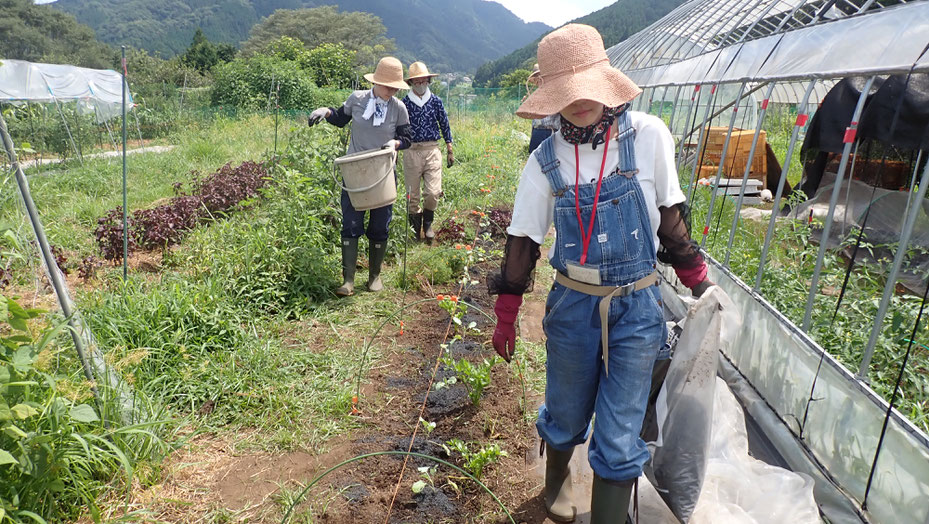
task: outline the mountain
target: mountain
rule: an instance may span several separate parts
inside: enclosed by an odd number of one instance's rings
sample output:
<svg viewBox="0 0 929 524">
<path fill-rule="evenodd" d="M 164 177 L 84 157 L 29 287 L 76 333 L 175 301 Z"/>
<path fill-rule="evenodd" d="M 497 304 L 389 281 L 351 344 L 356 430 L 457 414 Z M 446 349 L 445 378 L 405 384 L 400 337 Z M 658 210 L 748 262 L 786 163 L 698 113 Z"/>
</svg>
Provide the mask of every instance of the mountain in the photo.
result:
<svg viewBox="0 0 929 524">
<path fill-rule="evenodd" d="M 572 21 L 572 23 L 582 23 L 596 27 L 603 37 L 605 46 L 608 48 L 622 41 L 661 18 L 687 0 L 619 0 L 613 4 Z M 540 35 L 535 41 L 500 58 L 481 65 L 474 76 L 474 85 L 479 86 L 496 87 L 499 80 L 503 75 L 517 68 L 531 69 L 535 60 L 538 43 L 544 35 Z"/>
<path fill-rule="evenodd" d="M 113 67 L 114 51 L 109 46 L 97 41 L 91 28 L 79 23 L 70 15 L 34 5 L 32 0 L 0 0 L 0 59 L 4 58 L 55 63 L 73 64 L 92 68 Z"/>
<path fill-rule="evenodd" d="M 237 45 L 248 38 L 248 32 L 254 24 L 278 9 L 293 9 L 338 4 L 340 11 L 365 11 L 379 16 L 387 29 L 387 36 L 396 42 L 398 58 L 404 61 L 424 60 L 431 69 L 450 71 L 472 71 L 482 64 L 530 42 L 552 28 L 542 23 L 526 23 L 498 3 L 483 0 L 159 0 L 60 0 L 48 5 L 73 15 L 80 22 L 92 27 L 101 41 L 117 45 L 124 44 L 145 49 L 169 57 L 184 51 L 189 45 L 198 26 L 210 41 L 231 43 Z"/>
</svg>

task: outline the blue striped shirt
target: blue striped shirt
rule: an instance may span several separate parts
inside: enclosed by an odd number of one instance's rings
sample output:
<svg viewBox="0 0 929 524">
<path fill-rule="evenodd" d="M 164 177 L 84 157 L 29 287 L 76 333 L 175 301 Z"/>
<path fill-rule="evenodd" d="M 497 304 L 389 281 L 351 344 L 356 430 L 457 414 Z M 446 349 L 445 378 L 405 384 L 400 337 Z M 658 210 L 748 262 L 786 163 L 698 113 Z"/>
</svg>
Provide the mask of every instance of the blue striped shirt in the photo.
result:
<svg viewBox="0 0 929 524">
<path fill-rule="evenodd" d="M 445 142 L 449 143 L 453 142 L 447 114 L 441 99 L 433 93 L 428 102 L 421 107 L 412 101 L 409 96 L 405 96 L 402 100 L 408 111 L 412 134 L 412 142 L 420 142 L 437 141 L 440 137 L 444 137 Z"/>
</svg>

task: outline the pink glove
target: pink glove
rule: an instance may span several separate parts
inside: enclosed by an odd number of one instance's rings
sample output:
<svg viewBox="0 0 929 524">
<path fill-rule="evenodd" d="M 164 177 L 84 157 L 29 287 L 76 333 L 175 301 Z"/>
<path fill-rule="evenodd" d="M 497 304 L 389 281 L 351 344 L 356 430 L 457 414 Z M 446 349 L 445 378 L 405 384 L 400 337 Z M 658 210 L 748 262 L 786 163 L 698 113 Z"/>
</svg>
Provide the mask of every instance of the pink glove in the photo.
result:
<svg viewBox="0 0 929 524">
<path fill-rule="evenodd" d="M 504 294 L 499 294 L 496 302 L 494 311 L 498 319 L 492 340 L 493 345 L 496 351 L 506 362 L 510 362 L 511 358 L 515 351 L 516 332 L 515 331 L 515 323 L 520 306 L 523 300 L 522 295 Z"/>
<path fill-rule="evenodd" d="M 707 278 L 707 267 L 705 262 L 701 261 L 700 265 L 695 267 L 685 269 L 679 268 L 673 268 L 678 278 L 684 286 L 692 289 Z"/>
</svg>

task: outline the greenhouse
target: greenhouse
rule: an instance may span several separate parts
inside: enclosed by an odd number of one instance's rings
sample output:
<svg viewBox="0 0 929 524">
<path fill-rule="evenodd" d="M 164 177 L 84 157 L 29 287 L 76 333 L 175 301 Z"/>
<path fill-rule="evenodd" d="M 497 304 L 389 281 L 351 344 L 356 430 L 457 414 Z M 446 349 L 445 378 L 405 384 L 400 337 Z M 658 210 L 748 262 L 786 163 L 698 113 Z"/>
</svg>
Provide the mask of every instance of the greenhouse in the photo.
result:
<svg viewBox="0 0 929 524">
<path fill-rule="evenodd" d="M 929 515 L 929 437 L 869 387 L 874 371 L 872 359 L 895 343 L 882 335 L 899 278 L 926 300 L 925 238 L 929 229 L 929 210 L 923 202 L 929 179 L 925 158 L 929 135 L 925 75 L 929 69 L 929 3 L 863 1 L 694 1 L 685 3 L 653 25 L 608 50 L 611 62 L 645 90 L 633 107 L 665 118 L 678 142 L 678 159 L 694 205 L 692 232 L 712 258 L 715 277 L 739 307 L 745 326 L 722 356 L 720 371 L 786 465 L 816 478 L 815 497 L 824 516 L 831 522 L 926 522 Z M 866 343 L 841 362 L 827 352 L 812 336 L 832 329 L 850 282 L 877 266 L 887 279 Z M 828 238 L 814 249 L 816 255 L 803 258 L 802 284 L 809 294 L 804 308 L 795 308 L 793 317 L 780 310 L 768 281 L 775 231 L 805 229 L 812 240 Z M 772 188 L 773 212 L 744 209 L 757 178 Z M 911 340 L 902 358 L 881 361 L 899 374 L 889 402 L 900 401 L 898 390 L 905 365 L 914 366 Z M 824 259 L 839 245 L 844 248 L 844 273 L 827 281 Z M 778 127 L 791 127 L 787 144 L 765 143 L 766 132 Z M 733 245 L 740 242 L 759 247 L 735 261 Z M 773 146 L 774 158 L 763 169 L 757 164 Z M 788 203 L 789 179 L 809 192 L 794 191 Z M 699 178 L 708 188 L 704 199 L 697 190 Z M 818 151 L 830 154 L 815 170 Z"/>
<path fill-rule="evenodd" d="M 409 64 L 327 45 L 324 56 L 289 35 L 199 71 L 179 56 L 166 61 L 135 48 L 119 72 L 0 59 L 0 138 L 5 153 L 0 182 L 0 522 L 223 522 L 548 523 L 556 521 L 662 524 L 929 523 L 929 102 L 929 0 L 675 0 L 634 29 L 602 55 L 603 25 L 569 26 L 596 41 L 596 68 L 633 80 L 618 105 L 599 103 L 600 118 L 645 123 L 661 142 L 651 183 L 672 188 L 674 227 L 692 268 L 660 251 L 634 258 L 647 276 L 601 282 L 599 268 L 559 269 L 559 242 L 550 230 L 521 254 L 533 257 L 525 290 L 496 291 L 516 234 L 509 229 L 534 202 L 515 203 L 532 164 L 531 135 L 562 133 L 514 115 L 543 84 L 521 62 L 498 87 L 473 87 L 469 70 L 406 79 L 429 94 L 411 100 L 447 111 L 439 140 L 422 140 L 416 153 L 436 158 L 441 184 L 418 194 L 406 177 L 416 140 L 401 136 L 395 106 L 373 89 L 357 119 L 344 111 L 369 85 L 323 84 L 317 59 L 336 60 L 358 80 L 381 64 L 401 78 Z M 551 362 L 594 362 L 574 391 L 608 382 L 628 346 L 610 343 L 610 308 L 648 316 L 649 339 L 637 370 L 638 419 L 588 440 L 597 422 L 609 424 L 612 399 L 595 402 L 563 451 L 539 429 L 552 388 Z M 638 226 L 625 235 L 591 232 L 632 208 L 590 186 L 591 218 L 583 238 L 580 151 L 594 156 L 606 187 L 620 182 L 641 193 L 635 164 L 604 175 L 609 153 L 627 163 L 646 132 L 630 123 L 610 146 L 610 123 L 603 142 L 580 138 L 569 189 L 541 192 L 562 199 L 555 211 L 579 222 L 585 259 L 588 246 L 640 246 Z M 588 456 L 617 435 L 636 444 L 642 461 L 630 475 L 607 479 Z M 350 122 L 389 137 L 355 152 Z M 370 154 L 378 159 L 377 185 L 362 181 L 369 167 L 345 165 Z M 140 148 L 127 152 L 126 110 L 134 113 Z M 584 302 L 550 298 L 572 279 Z M 578 329 L 551 343 L 552 320 Z M 359 197 L 376 187 L 382 199 L 371 209 Z M 200 31 L 189 51 L 212 48 Z M 121 114 L 122 140 L 109 128 Z M 382 230 L 370 235 L 375 210 Z M 695 267 L 700 279 L 683 285 Z"/>
</svg>

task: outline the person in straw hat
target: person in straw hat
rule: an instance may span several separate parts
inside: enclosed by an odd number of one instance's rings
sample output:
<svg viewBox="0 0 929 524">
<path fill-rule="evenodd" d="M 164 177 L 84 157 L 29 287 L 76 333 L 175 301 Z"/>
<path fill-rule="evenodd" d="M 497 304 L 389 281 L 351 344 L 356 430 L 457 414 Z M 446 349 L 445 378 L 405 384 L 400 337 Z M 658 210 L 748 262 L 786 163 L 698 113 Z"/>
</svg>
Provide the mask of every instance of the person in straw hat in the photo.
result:
<svg viewBox="0 0 929 524">
<path fill-rule="evenodd" d="M 640 435 L 653 373 L 657 360 L 670 356 L 662 353 L 667 334 L 657 283 L 656 264 L 659 259 L 670 263 L 684 284 L 700 296 L 710 285 L 706 265 L 687 230 L 683 195 L 678 181 L 671 133 L 659 118 L 627 109 L 641 90 L 622 73 L 610 65 L 599 32 L 587 25 L 569 24 L 547 35 L 538 45 L 538 88 L 519 106 L 516 115 L 530 119 L 560 113 L 561 127 L 530 156 L 520 179 L 500 273 L 489 279 L 489 292 L 498 295 L 495 306 L 497 322 L 492 341 L 497 352 L 508 361 L 513 354 L 516 336 L 514 325 L 524 292 L 532 285 L 532 274 L 545 236 L 553 222 L 557 236 L 548 256 L 557 276 L 548 296 L 543 328 L 547 338 L 547 384 L 536 426 L 546 452 L 544 499 L 550 517 L 563 523 L 574 520 L 576 513 L 569 462 L 575 446 L 584 443 L 592 431 L 588 459 L 594 472 L 590 523 L 625 523 L 632 488 L 650 454 Z M 665 250 L 658 256 L 659 242 Z"/>
<path fill-rule="evenodd" d="M 545 117 L 532 119 L 532 123 L 531 134 L 528 151 L 530 154 L 547 138 L 560 129 L 560 115 L 556 113 Z M 526 87 L 527 96 L 530 91 L 529 84 L 535 84 L 539 74 L 539 67 L 537 63 L 533 65 L 533 73 L 527 78 Z"/>
<path fill-rule="evenodd" d="M 445 140 L 447 167 L 451 168 L 454 162 L 452 139 L 448 116 L 441 99 L 430 91 L 429 84 L 434 77 L 439 76 L 429 72 L 425 64 L 417 61 L 410 65 L 406 81 L 411 85 L 411 89 L 403 99 L 410 116 L 412 136 L 412 146 L 403 155 L 404 176 L 409 199 L 409 216 L 416 238 L 424 236 L 426 240 L 433 241 L 435 234 L 432 226 L 439 200 L 442 194 L 442 158 L 437 146 L 440 135 Z"/>
<path fill-rule="evenodd" d="M 411 143 L 409 115 L 404 104 L 394 96 L 399 90 L 410 88 L 403 78 L 403 67 L 399 60 L 393 57 L 384 57 L 378 63 L 374 73 L 363 76 L 374 85 L 371 89 L 354 91 L 341 107 L 321 107 L 312 112 L 307 123 L 311 126 L 325 119 L 328 123 L 341 127 L 353 122 L 347 154 L 381 148 L 399 150 L 408 148 Z M 374 293 L 384 288 L 379 274 L 386 254 L 389 227 L 392 217 L 392 204 L 371 210 L 367 227 L 364 226 L 365 212 L 356 210 L 352 205 L 347 192 L 343 189 L 341 193 L 342 224 L 341 233 L 341 244 L 343 283 L 336 291 L 337 296 L 353 295 L 359 238 L 365 233 L 369 242 L 369 275 L 367 288 Z"/>
</svg>

